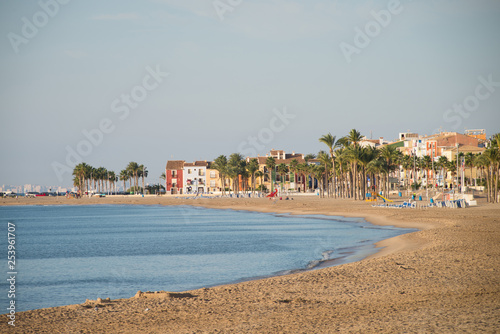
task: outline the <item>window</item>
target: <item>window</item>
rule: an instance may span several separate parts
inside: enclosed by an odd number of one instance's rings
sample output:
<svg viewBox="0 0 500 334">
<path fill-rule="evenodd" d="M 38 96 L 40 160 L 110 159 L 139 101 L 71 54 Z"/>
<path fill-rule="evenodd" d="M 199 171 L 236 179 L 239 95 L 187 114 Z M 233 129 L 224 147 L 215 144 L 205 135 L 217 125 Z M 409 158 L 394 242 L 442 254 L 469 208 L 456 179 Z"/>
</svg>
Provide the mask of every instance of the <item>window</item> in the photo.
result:
<svg viewBox="0 0 500 334">
<path fill-rule="evenodd" d="M 191 174 L 191 169 L 188 169 L 188 174 Z"/>
<path fill-rule="evenodd" d="M 211 171 L 210 173 L 210 177 L 213 178 L 217 177 L 216 176 L 216 172 L 215 171 Z"/>
<path fill-rule="evenodd" d="M 211 181 L 210 182 L 210 187 L 215 188 L 216 186 L 216 182 L 217 181 L 213 180 Z"/>
<path fill-rule="evenodd" d="M 177 177 L 176 171 L 172 171 L 171 174 L 172 172 L 172 177 Z"/>
</svg>

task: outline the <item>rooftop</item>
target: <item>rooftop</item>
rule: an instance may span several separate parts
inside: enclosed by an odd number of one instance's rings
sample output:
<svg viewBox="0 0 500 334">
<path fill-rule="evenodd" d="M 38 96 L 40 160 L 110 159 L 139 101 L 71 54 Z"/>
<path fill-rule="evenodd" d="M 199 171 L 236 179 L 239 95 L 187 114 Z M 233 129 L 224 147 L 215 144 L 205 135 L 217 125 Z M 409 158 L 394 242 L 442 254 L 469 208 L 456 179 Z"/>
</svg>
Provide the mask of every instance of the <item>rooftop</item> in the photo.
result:
<svg viewBox="0 0 500 334">
<path fill-rule="evenodd" d="M 183 169 L 185 162 L 184 160 L 169 160 L 171 161 L 167 161 L 166 169 L 169 170 L 176 170 Z"/>
</svg>

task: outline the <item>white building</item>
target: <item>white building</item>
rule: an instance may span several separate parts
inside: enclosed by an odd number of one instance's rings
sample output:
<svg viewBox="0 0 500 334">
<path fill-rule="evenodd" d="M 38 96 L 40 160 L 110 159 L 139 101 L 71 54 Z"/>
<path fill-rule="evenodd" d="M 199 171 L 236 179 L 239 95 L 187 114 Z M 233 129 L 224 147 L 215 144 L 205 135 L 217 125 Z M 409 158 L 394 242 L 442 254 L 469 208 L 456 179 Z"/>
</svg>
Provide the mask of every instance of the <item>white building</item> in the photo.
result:
<svg viewBox="0 0 500 334">
<path fill-rule="evenodd" d="M 184 188 L 186 193 L 203 193 L 207 192 L 207 185 L 206 181 L 207 165 L 208 165 L 207 161 L 196 161 L 193 163 L 184 163 L 183 174 L 183 182 Z"/>
</svg>

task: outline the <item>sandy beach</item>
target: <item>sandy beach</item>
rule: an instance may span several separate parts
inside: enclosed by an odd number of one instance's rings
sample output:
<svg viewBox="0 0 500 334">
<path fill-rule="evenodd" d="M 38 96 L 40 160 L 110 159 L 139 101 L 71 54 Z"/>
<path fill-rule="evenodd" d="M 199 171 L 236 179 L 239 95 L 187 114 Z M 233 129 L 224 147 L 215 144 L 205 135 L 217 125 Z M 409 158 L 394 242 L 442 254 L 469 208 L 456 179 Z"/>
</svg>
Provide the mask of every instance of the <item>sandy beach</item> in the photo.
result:
<svg viewBox="0 0 500 334">
<path fill-rule="evenodd" d="M 373 224 L 418 228 L 419 231 L 382 241 L 377 246 L 382 248 L 377 254 L 358 262 L 306 272 L 178 293 L 168 292 L 130 292 L 130 299 L 89 301 L 80 304 L 16 313 L 16 327 L 9 326 L 7 315 L 1 315 L 0 333 L 9 333 L 315 333 L 348 332 L 371 333 L 453 333 L 500 332 L 500 205 L 488 204 L 479 198 L 478 206 L 464 209 L 433 208 L 427 209 L 392 209 L 371 207 L 370 203 L 312 197 L 295 197 L 293 201 L 271 201 L 267 199 L 178 199 L 167 197 L 110 196 L 105 198 L 68 199 L 64 198 L 0 199 L 0 205 L 78 205 L 101 204 L 191 205 L 213 208 L 299 214 L 323 214 L 365 218 Z"/>
</svg>

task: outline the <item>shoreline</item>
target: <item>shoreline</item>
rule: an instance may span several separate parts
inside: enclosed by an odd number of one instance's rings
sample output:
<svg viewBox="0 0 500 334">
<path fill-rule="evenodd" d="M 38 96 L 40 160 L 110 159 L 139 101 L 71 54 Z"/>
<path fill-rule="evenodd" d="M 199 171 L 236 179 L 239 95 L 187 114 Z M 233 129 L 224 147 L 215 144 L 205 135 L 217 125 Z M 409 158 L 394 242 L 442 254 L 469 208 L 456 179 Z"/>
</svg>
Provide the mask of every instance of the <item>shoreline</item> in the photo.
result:
<svg viewBox="0 0 500 334">
<path fill-rule="evenodd" d="M 377 242 L 374 246 L 381 247 L 378 252 L 360 261 L 308 271 L 177 293 L 165 292 L 136 294 L 133 298 L 116 300 L 101 304 L 99 312 L 90 308 L 95 302 L 23 312 L 19 313 L 18 332 L 36 333 L 89 331 L 94 332 L 165 332 L 170 333 L 202 331 L 207 332 L 298 332 L 360 331 L 365 332 L 437 331 L 496 332 L 500 329 L 500 239 L 500 206 L 479 201 L 479 206 L 465 209 L 434 208 L 426 210 L 372 208 L 369 203 L 340 200 L 296 197 L 293 201 L 270 201 L 263 199 L 199 199 L 195 200 L 137 197 L 122 199 L 101 198 L 74 200 L 47 200 L 21 201 L 27 204 L 124 204 L 167 205 L 171 204 L 200 206 L 214 208 L 309 215 L 316 214 L 363 218 L 371 224 L 415 228 L 420 230 Z M 8 205 L 16 199 L 1 200 L 0 205 Z"/>
<path fill-rule="evenodd" d="M 184 202 L 193 200 L 185 198 L 164 196 L 170 203 L 155 203 L 164 206 L 177 205 L 182 205 L 197 206 L 207 208 L 232 209 L 232 210 L 294 215 L 314 215 L 337 216 L 349 218 L 361 218 L 373 225 L 386 226 L 421 230 L 435 228 L 437 225 L 411 222 L 404 222 L 389 219 L 381 215 L 365 214 L 354 214 L 347 212 L 322 212 L 312 213 L 308 211 L 300 210 L 286 211 L 274 211 L 257 207 L 240 209 L 231 207 L 214 207 L 207 203 L 198 203 L 192 204 Z M 43 205 L 103 205 L 107 204 L 114 205 L 156 205 L 149 203 L 129 203 L 128 199 L 136 199 L 140 201 L 146 199 L 162 200 L 161 196 L 155 196 L 151 195 L 144 197 L 133 195 L 113 195 L 103 198 L 95 198 L 67 199 L 64 197 L 55 197 L 27 198 L 15 199 L 16 203 L 8 204 L 9 200 L 14 201 L 14 199 L 0 200 L 0 206 L 27 206 L 31 205 L 36 206 Z M 397 251 L 401 251 L 407 249 L 415 249 L 422 245 L 417 242 L 409 243 L 405 240 L 401 240 L 401 236 L 415 232 L 410 232 L 397 236 L 382 240 L 373 244 L 376 250 L 375 253 L 367 256 L 358 261 L 387 255 Z M 216 200 L 219 198 L 203 198 L 194 201 L 209 201 Z M 51 199 L 60 200 L 67 200 L 72 202 L 64 203 L 60 201 L 50 204 Z M 239 201 L 245 199 L 231 198 L 224 198 L 223 200 Z M 112 199 L 114 203 L 102 203 L 106 199 Z M 267 198 L 254 198 L 253 200 L 267 200 Z M 81 201 L 92 200 L 92 202 L 86 203 Z M 22 200 L 28 200 L 29 202 L 23 204 Z M 184 203 L 175 202 L 180 200 Z M 42 202 L 42 205 L 36 202 Z"/>
<path fill-rule="evenodd" d="M 243 277 L 228 281 L 214 284 L 195 286 L 182 291 L 176 290 L 171 292 L 180 293 L 186 291 L 195 290 L 203 288 L 212 288 L 220 286 L 226 286 L 246 282 L 307 272 L 360 261 L 377 255 L 383 249 L 377 246 L 378 243 L 406 234 L 416 232 L 400 230 L 403 234 L 378 241 L 366 240 L 361 244 L 355 244 L 338 249 L 335 249 L 336 257 L 325 259 L 310 259 L 307 266 L 300 268 L 293 268 L 281 269 L 264 275 Z M 347 217 L 338 215 L 314 214 L 308 214 L 259 211 L 247 209 L 243 210 L 232 208 L 214 208 L 206 206 L 195 206 L 187 204 L 172 204 L 164 205 L 135 203 L 130 205 L 146 207 L 151 206 L 157 207 L 162 206 L 187 206 L 195 208 L 200 208 L 208 210 L 218 210 L 248 213 L 258 213 L 277 217 L 296 218 L 304 217 L 314 219 L 331 220 L 331 218 L 344 224 L 360 223 L 377 226 L 364 218 L 355 216 L 348 218 L 359 218 L 364 221 L 349 221 L 342 219 Z M 130 204 L 108 203 L 102 203 L 98 204 L 90 203 L 84 203 L 83 206 L 97 207 L 102 206 L 126 206 Z M 70 306 L 76 304 L 64 304 L 24 310 L 19 312 L 33 311 L 56 307 Z M 21 205 L 26 207 L 53 206 L 64 206 L 62 205 L 31 204 L 27 205 Z M 114 300 L 131 298 L 129 297 L 113 297 Z M 68 204 L 63 204 L 67 206 L 77 207 L 80 205 Z M 333 252 L 335 251 L 326 249 L 322 252 Z M 137 291 L 130 291 L 130 297 Z M 377 224 L 382 225 L 393 226 L 393 224 Z M 15 206 L 2 205 L 8 207 L 17 207 Z M 82 296 L 82 300 L 89 296 Z M 399 230 L 404 228 L 396 227 Z"/>
</svg>

